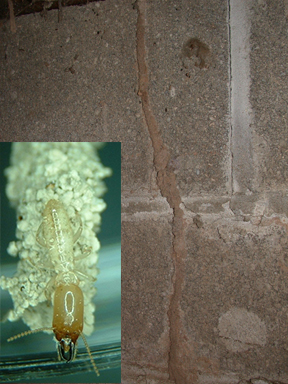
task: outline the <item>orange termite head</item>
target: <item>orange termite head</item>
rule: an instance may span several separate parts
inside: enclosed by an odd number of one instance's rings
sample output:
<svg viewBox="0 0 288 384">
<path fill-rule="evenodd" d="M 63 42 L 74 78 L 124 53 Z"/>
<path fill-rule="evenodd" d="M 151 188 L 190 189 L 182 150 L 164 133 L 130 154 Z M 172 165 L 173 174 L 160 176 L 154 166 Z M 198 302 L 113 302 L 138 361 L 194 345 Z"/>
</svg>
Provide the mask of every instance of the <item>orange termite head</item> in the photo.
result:
<svg viewBox="0 0 288 384">
<path fill-rule="evenodd" d="M 52 328 L 43 328 L 24 332 L 12 337 L 7 340 L 8 342 L 27 335 L 42 331 L 53 330 L 57 341 L 58 356 L 63 360 L 70 363 L 76 356 L 76 350 L 77 340 L 80 336 L 82 337 L 90 358 L 95 373 L 99 376 L 99 372 L 93 358 L 84 334 L 82 333 L 83 327 L 84 300 L 82 290 L 76 284 L 71 284 L 67 285 L 60 285 L 55 288 L 53 322 Z"/>
<path fill-rule="evenodd" d="M 65 353 L 64 347 L 65 349 L 63 342 L 61 346 L 61 341 L 57 343 L 58 349 L 58 354 L 61 358 L 67 362 L 68 362 L 74 359 L 76 355 L 76 347 L 74 343 L 72 343 L 71 339 L 67 338 L 68 339 L 64 342 L 67 344 L 68 348 L 66 352 Z M 38 329 L 26 331 L 11 337 L 6 340 L 9 342 L 25 336 L 43 331 L 51 330 L 56 331 L 51 328 L 40 328 Z M 81 332 L 80 334 L 83 339 L 86 348 L 92 364 L 94 370 L 98 377 L 99 376 L 100 376 L 98 369 L 94 361 L 89 347 L 86 339 L 83 333 Z M 67 351 L 70 355 L 71 353 L 71 358 L 66 358 L 66 353 Z"/>
<path fill-rule="evenodd" d="M 76 284 L 71 284 L 67 285 L 59 285 L 55 290 L 54 301 L 53 326 L 55 337 L 58 342 L 57 347 L 60 358 L 68 362 L 74 359 L 76 355 L 76 346 L 78 337 L 82 334 L 83 327 L 84 307 L 84 300 L 82 290 Z"/>
<path fill-rule="evenodd" d="M 55 288 L 54 302 L 53 325 L 53 329 L 57 342 L 58 353 L 59 357 L 67 362 L 73 360 L 76 356 L 76 350 L 77 340 L 79 336 L 82 336 L 85 345 L 95 372 L 99 377 L 99 372 L 92 357 L 87 341 L 82 332 L 83 328 L 84 308 L 84 297 L 81 288 L 75 284 L 69 284 L 65 285 L 60 285 Z"/>
</svg>

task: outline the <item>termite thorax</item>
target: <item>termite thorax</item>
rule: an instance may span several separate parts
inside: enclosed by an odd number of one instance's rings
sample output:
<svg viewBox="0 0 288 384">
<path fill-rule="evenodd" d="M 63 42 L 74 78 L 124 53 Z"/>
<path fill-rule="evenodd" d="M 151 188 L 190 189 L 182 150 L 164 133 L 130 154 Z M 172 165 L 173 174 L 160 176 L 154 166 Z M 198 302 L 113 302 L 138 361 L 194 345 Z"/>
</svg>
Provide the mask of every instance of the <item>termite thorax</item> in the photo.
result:
<svg viewBox="0 0 288 384">
<path fill-rule="evenodd" d="M 54 303 L 53 323 L 52 327 L 57 341 L 58 341 L 58 351 L 61 357 L 62 358 L 67 361 L 71 361 L 75 357 L 76 351 L 76 344 L 78 337 L 82 334 L 83 326 L 84 302 L 83 294 L 81 288 L 74 284 L 70 284 L 66 285 L 60 285 L 55 288 Z"/>
</svg>

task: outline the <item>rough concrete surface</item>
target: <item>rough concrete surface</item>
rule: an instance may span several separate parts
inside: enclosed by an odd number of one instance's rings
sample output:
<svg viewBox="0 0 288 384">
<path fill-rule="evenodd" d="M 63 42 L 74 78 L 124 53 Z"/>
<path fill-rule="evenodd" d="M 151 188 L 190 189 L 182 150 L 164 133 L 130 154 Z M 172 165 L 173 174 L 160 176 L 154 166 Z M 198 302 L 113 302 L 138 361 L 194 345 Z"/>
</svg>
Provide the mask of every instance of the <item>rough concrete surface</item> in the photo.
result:
<svg viewBox="0 0 288 384">
<path fill-rule="evenodd" d="M 288 15 L 288 0 L 174 0 L 106 1 L 65 9 L 63 23 L 57 23 L 57 11 L 48 12 L 46 20 L 38 14 L 16 18 L 17 32 L 12 35 L 7 22 L 1 28 L 1 119 L 0 133 L 2 141 L 27 140 L 122 141 L 122 184 L 123 284 L 122 288 L 123 338 L 122 383 L 229 384 L 288 384 L 288 279 L 288 191 L 287 187 L 288 143 L 287 135 Z"/>
</svg>

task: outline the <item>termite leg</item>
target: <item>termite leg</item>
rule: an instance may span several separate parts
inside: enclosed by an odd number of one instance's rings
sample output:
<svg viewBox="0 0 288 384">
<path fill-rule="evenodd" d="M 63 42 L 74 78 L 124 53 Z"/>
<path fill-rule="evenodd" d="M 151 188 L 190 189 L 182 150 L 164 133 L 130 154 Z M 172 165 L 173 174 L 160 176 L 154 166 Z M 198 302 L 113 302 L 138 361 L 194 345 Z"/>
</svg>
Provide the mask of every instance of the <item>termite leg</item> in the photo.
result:
<svg viewBox="0 0 288 384">
<path fill-rule="evenodd" d="M 80 260 L 81 260 L 87 257 L 91 254 L 92 249 L 91 245 L 89 248 L 87 245 L 85 245 L 81 255 L 73 258 L 77 261 Z"/>
<path fill-rule="evenodd" d="M 40 269 L 39 266 L 34 263 L 31 258 L 32 257 L 27 256 L 29 257 L 25 258 L 25 261 L 30 264 L 33 268 L 36 268 L 40 273 Z"/>
<path fill-rule="evenodd" d="M 79 277 L 92 282 L 98 281 L 96 280 L 98 279 L 90 275 L 85 274 L 79 271 L 74 271 L 75 275 L 77 275 Z"/>
<path fill-rule="evenodd" d="M 37 269 L 40 272 L 41 269 L 45 269 L 47 272 L 47 270 L 54 271 L 56 270 L 53 268 L 53 265 L 50 261 L 51 267 L 52 268 L 47 267 L 46 265 L 44 266 L 43 264 L 39 263 L 36 264 L 33 260 L 32 262 L 31 256 L 30 258 L 29 256 L 24 259 L 27 263 L 28 263 L 33 267 Z"/>
<path fill-rule="evenodd" d="M 51 278 L 47 284 L 45 288 L 45 295 L 47 300 L 50 301 L 51 301 L 51 299 L 54 288 L 56 276 L 55 276 Z"/>
<path fill-rule="evenodd" d="M 41 246 L 46 247 L 47 247 L 46 242 L 43 236 L 43 222 L 42 222 L 39 227 L 36 235 L 36 240 Z"/>
<path fill-rule="evenodd" d="M 78 229 L 73 236 L 73 243 L 74 243 L 78 240 L 81 235 L 83 227 L 82 220 L 78 212 L 76 212 L 76 218 L 79 225 L 79 228 Z"/>
</svg>

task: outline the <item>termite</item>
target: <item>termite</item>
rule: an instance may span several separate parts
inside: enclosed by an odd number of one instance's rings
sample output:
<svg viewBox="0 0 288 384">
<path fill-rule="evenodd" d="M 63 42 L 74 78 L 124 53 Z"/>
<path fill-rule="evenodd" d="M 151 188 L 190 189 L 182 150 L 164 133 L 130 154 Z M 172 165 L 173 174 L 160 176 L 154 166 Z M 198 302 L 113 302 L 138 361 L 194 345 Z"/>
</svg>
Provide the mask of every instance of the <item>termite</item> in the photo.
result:
<svg viewBox="0 0 288 384">
<path fill-rule="evenodd" d="M 45 330 L 53 330 L 57 345 L 58 357 L 67 362 L 72 361 L 76 356 L 76 350 L 77 340 L 81 335 L 89 355 L 94 370 L 99 377 L 99 372 L 95 363 L 83 332 L 84 312 L 84 299 L 82 290 L 79 286 L 79 280 L 77 276 L 88 277 L 81 272 L 75 270 L 74 259 L 73 244 L 78 240 L 82 232 L 82 223 L 80 219 L 79 229 L 74 235 L 70 219 L 64 206 L 59 200 L 51 199 L 46 205 L 43 212 L 43 220 L 37 232 L 36 237 L 37 242 L 48 249 L 48 254 L 57 275 L 47 284 L 51 289 L 51 286 L 55 288 L 54 297 L 53 317 L 52 328 L 43 328 L 24 332 L 10 338 L 7 340 L 10 341 L 34 333 Z M 86 251 L 82 257 L 86 257 L 91 251 Z"/>
</svg>

